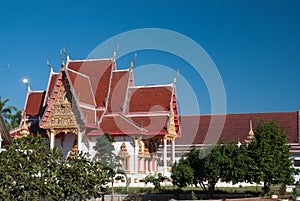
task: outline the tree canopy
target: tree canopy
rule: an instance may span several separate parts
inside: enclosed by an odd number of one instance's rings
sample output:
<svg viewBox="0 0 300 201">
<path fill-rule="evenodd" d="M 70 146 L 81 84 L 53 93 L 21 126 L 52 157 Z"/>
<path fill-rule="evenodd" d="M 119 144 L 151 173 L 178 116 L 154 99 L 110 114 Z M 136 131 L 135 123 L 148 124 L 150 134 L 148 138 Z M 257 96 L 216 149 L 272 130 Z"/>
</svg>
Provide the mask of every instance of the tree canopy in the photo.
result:
<svg viewBox="0 0 300 201">
<path fill-rule="evenodd" d="M 287 136 L 285 132 L 278 125 L 275 121 L 259 121 L 254 131 L 255 135 L 255 140 L 250 143 L 248 148 L 250 157 L 255 161 L 255 167 L 252 167 L 251 175 L 248 175 L 249 179 L 257 183 L 264 182 L 264 192 L 268 193 L 272 184 L 292 184 L 294 181 L 293 176 L 298 173 L 292 166 L 292 160 L 290 159 L 289 146 L 287 143 Z"/>
<path fill-rule="evenodd" d="M 101 165 L 88 159 L 86 155 L 81 153 L 81 154 L 64 159 L 60 150 L 56 148 L 50 151 L 49 144 L 46 144 L 43 138 L 39 136 L 35 137 L 30 135 L 20 139 L 16 139 L 12 145 L 7 150 L 0 153 L 0 200 L 8 199 L 9 200 L 48 199 L 53 200 L 65 200 L 86 199 L 92 197 L 99 197 L 101 193 L 105 190 L 106 182 L 106 172 L 101 169 Z"/>
<path fill-rule="evenodd" d="M 9 99 L 7 98 L 2 99 L 1 95 L 0 97 L 0 113 L 4 119 L 7 127 L 10 131 L 11 130 L 18 127 L 21 120 L 22 112 L 22 111 L 17 109 L 17 107 L 10 105 L 8 105 Z"/>
<path fill-rule="evenodd" d="M 254 131 L 255 135 L 255 139 L 250 142 L 251 143 L 238 146 L 235 142 L 228 143 L 222 142 L 213 147 L 203 147 L 199 149 L 193 148 L 177 163 L 175 163 L 172 169 L 172 178 L 175 185 L 182 187 L 190 184 L 188 173 L 192 172 L 192 178 L 194 186 L 200 185 L 212 197 L 216 183 L 220 180 L 227 182 L 231 182 L 235 184 L 239 182 L 253 182 L 257 183 L 264 182 L 264 192 L 267 194 L 272 184 L 293 184 L 293 176 L 299 172 L 292 167 L 292 161 L 290 158 L 289 147 L 287 143 L 287 136 L 283 130 L 278 125 L 275 121 L 266 122 L 264 121 L 259 121 Z"/>
</svg>

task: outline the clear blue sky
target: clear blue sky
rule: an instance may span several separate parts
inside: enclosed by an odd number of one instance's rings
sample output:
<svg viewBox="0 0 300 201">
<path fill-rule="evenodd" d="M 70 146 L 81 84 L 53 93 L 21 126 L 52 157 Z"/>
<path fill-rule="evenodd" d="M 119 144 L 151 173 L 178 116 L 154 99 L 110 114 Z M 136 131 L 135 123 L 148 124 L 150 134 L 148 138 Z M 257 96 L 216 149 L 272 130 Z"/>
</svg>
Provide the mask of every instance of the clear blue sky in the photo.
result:
<svg viewBox="0 0 300 201">
<path fill-rule="evenodd" d="M 84 59 L 95 48 L 101 43 L 111 37 L 126 31 L 143 28 L 159 28 L 172 30 L 185 35 L 195 41 L 205 49 L 215 63 L 223 80 L 226 92 L 228 113 L 236 113 L 294 111 L 300 109 L 300 86 L 299 82 L 300 68 L 300 1 L 282 0 L 263 1 L 259 0 L 195 1 L 78 1 L 0 1 L 0 96 L 11 99 L 9 103 L 23 109 L 26 92 L 26 88 L 21 81 L 23 77 L 29 77 L 32 90 L 42 90 L 46 88 L 49 70 L 45 61 L 49 59 L 55 70 L 59 71 L 59 50 L 66 45 L 72 59 Z M 180 70 L 196 92 L 202 114 L 210 114 L 210 102 L 208 93 L 201 80 L 194 79 L 192 73 L 184 72 L 185 67 L 183 63 L 169 56 L 146 51 L 138 56 L 136 66 L 149 63 L 166 64 L 173 66 L 180 66 Z M 120 65 L 130 62 L 131 56 L 124 58 Z M 174 65 L 169 62 L 174 60 Z"/>
</svg>

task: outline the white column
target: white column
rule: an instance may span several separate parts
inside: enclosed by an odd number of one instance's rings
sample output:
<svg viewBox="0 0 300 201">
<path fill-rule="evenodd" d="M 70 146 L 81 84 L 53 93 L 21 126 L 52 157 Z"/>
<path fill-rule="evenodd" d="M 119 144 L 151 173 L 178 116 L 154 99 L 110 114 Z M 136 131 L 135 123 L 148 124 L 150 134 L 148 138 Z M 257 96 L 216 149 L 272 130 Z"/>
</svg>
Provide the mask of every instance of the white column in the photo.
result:
<svg viewBox="0 0 300 201">
<path fill-rule="evenodd" d="M 138 139 L 133 139 L 137 141 L 133 142 L 135 143 L 134 152 L 134 173 L 138 173 L 138 154 L 139 146 L 137 140 Z"/>
<path fill-rule="evenodd" d="M 78 152 L 82 151 L 82 135 L 83 133 L 79 131 L 78 134 L 77 138 Z"/>
<path fill-rule="evenodd" d="M 175 163 L 175 139 L 173 139 L 171 145 L 171 157 L 172 163 Z"/>
<path fill-rule="evenodd" d="M 50 135 L 50 149 L 53 149 L 55 145 L 55 136 L 53 132 L 51 132 Z"/>
<path fill-rule="evenodd" d="M 164 170 L 166 173 L 167 169 L 167 139 L 164 139 L 163 142 L 163 164 Z"/>
</svg>

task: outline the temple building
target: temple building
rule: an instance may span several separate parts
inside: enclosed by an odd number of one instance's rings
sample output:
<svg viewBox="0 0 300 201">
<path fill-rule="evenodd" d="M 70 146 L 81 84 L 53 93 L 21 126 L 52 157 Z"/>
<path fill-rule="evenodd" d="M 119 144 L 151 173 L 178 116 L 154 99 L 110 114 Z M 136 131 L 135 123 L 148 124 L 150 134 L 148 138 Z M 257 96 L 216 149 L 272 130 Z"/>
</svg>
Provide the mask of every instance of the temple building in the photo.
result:
<svg viewBox="0 0 300 201">
<path fill-rule="evenodd" d="M 51 65 L 47 89 L 43 91 L 32 91 L 29 86 L 24 109 L 25 116 L 20 128 L 11 133 L 14 138 L 20 137 L 28 125 L 29 133 L 36 135 L 40 134 L 49 140 L 50 148 L 59 147 L 65 156 L 81 151 L 88 152 L 92 158 L 95 154 L 94 148 L 98 136 L 107 133 L 114 137 L 114 145 L 116 154 L 120 156 L 123 168 L 130 174 L 141 175 L 157 171 L 158 158 L 157 153 L 159 146 L 163 145 L 163 172 L 167 172 L 167 145 L 171 145 L 172 161 L 175 161 L 175 140 L 180 134 L 179 121 L 176 97 L 176 77 L 171 84 L 164 85 L 138 86 L 134 85 L 133 62 L 131 62 L 127 70 L 118 70 L 115 57 L 102 59 L 84 60 L 71 60 L 66 53 L 66 59 L 62 58 L 62 64 L 59 72 L 54 72 Z"/>
<path fill-rule="evenodd" d="M 300 168 L 300 146 L 299 142 L 300 136 L 300 111 L 288 112 L 213 115 L 179 116 L 178 112 L 176 92 L 176 76 L 172 83 L 164 85 L 138 86 L 134 85 L 133 61 L 126 70 L 117 70 L 116 55 L 111 58 L 87 60 L 71 60 L 66 52 L 65 60 L 61 55 L 62 64 L 59 72 L 54 72 L 49 63 L 50 71 L 47 89 L 42 91 L 33 91 L 28 87 L 24 110 L 25 114 L 19 128 L 11 132 L 12 137 L 16 138 L 26 134 L 43 135 L 49 142 L 51 148 L 59 147 L 65 156 L 81 151 L 88 152 L 92 158 L 95 154 L 94 148 L 98 136 L 107 133 L 114 137 L 115 154 L 120 156 L 123 169 L 134 178 L 134 182 L 145 177 L 145 174 L 161 172 L 168 176 L 170 172 L 172 163 L 177 160 L 193 146 L 200 147 L 215 143 L 220 140 L 224 142 L 236 141 L 238 146 L 256 139 L 254 129 L 258 120 L 275 120 L 288 136 L 288 142 L 295 167 Z M 216 127 L 223 127 L 219 131 Z M 215 120 L 213 125 L 211 119 Z"/>
</svg>

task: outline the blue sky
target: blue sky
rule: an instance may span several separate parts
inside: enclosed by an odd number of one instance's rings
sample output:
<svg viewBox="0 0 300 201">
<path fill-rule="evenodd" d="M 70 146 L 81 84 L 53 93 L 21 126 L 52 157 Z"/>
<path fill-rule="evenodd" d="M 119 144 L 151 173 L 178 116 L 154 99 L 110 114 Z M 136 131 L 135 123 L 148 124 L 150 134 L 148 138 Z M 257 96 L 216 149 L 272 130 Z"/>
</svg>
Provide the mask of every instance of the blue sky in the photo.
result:
<svg viewBox="0 0 300 201">
<path fill-rule="evenodd" d="M 93 49 L 106 40 L 118 34 L 135 29 L 148 28 L 158 28 L 171 30 L 183 34 L 198 43 L 208 54 L 214 62 L 222 78 L 226 92 L 228 113 L 274 112 L 281 111 L 294 111 L 300 109 L 300 88 L 298 83 L 300 72 L 300 1 L 280 0 L 261 1 L 257 0 L 199 1 L 71 1 L 0 1 L 0 96 L 10 99 L 10 104 L 23 108 L 27 88 L 22 83 L 22 77 L 29 77 L 32 90 L 42 90 L 46 88 L 49 70 L 46 64 L 47 58 L 58 72 L 60 63 L 59 52 L 65 45 L 72 59 L 85 59 Z M 136 67 L 149 64 L 158 64 L 170 66 L 175 69 L 179 66 L 180 72 L 192 87 L 196 95 L 199 105 L 201 114 L 211 114 L 209 93 L 202 79 L 194 75 L 193 71 L 189 70 L 189 64 L 174 56 L 156 51 L 144 51 L 139 53 L 135 64 Z M 127 68 L 134 54 L 130 54 L 121 58 L 118 62 L 119 68 Z M 182 114 L 191 114 L 196 112 L 192 109 L 182 109 Z M 143 83 L 143 79 L 137 84 L 155 84 L 153 83 Z M 167 78 L 167 82 L 172 82 L 171 78 Z"/>
</svg>

